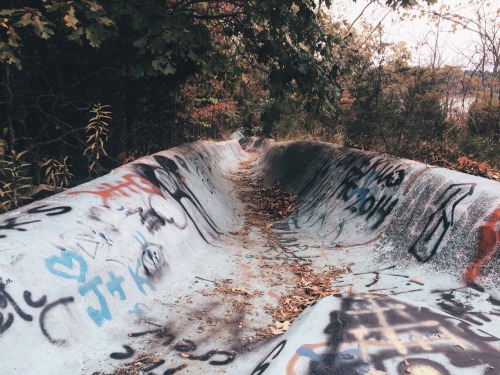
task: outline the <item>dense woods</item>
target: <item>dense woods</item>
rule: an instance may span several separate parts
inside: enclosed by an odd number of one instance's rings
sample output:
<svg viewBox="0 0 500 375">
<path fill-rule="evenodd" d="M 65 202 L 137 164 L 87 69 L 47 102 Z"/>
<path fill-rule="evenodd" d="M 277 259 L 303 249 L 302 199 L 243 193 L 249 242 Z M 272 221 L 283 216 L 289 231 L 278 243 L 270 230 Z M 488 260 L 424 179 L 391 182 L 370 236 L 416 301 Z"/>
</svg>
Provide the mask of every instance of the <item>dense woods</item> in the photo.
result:
<svg viewBox="0 0 500 375">
<path fill-rule="evenodd" d="M 330 17 L 335 10 L 330 1 L 290 0 L 250 1 L 140 0 L 28 0 L 2 2 L 0 30 L 0 173 L 1 209 L 5 211 L 16 207 L 29 198 L 32 187 L 41 184 L 62 188 L 93 178 L 135 158 L 190 141 L 223 138 L 235 130 L 282 139 L 289 137 L 309 137 L 421 160 L 485 176 L 499 166 L 500 106 L 500 43 L 495 35 L 499 15 L 491 19 L 493 29 L 480 30 L 484 44 L 478 44 L 478 53 L 485 57 L 471 69 L 410 64 L 410 55 L 405 45 L 383 42 L 383 29 L 358 28 Z M 463 27 L 475 28 L 475 18 L 455 20 Z M 387 0 L 387 5 L 396 8 L 415 2 Z M 443 11 L 434 17 L 452 19 L 454 13 Z"/>
</svg>

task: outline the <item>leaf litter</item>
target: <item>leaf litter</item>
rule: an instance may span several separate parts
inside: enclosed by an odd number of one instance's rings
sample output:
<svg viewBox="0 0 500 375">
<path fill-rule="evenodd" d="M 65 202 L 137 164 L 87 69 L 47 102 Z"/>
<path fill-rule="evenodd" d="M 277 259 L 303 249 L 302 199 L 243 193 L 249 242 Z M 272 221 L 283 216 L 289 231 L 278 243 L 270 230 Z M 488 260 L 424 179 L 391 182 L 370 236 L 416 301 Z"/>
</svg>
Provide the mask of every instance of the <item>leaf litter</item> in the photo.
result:
<svg viewBox="0 0 500 375">
<path fill-rule="evenodd" d="M 324 297 L 342 292 L 337 288 L 332 288 L 332 281 L 345 273 L 345 269 L 332 266 L 320 272 L 314 272 L 310 265 L 304 265 L 297 261 L 286 265 L 296 276 L 293 281 L 295 285 L 285 295 L 280 297 L 278 306 L 272 308 L 268 307 L 267 311 L 273 316 L 273 323 L 266 328 L 261 330 L 255 335 L 256 340 L 286 332 L 301 312 L 316 301 Z M 240 164 L 241 172 L 237 173 L 240 183 L 252 189 L 246 191 L 242 191 L 241 196 L 242 201 L 247 204 L 246 218 L 244 228 L 236 234 L 246 235 L 251 227 L 257 226 L 262 233 L 268 235 L 276 232 L 273 228 L 274 223 L 286 219 L 295 212 L 297 204 L 297 195 L 285 191 L 279 183 L 264 187 L 255 182 L 250 175 L 249 170 L 257 158 L 258 153 L 254 153 L 254 157 L 247 161 Z M 277 245 L 276 240 L 268 236 L 267 243 L 273 245 Z"/>
</svg>

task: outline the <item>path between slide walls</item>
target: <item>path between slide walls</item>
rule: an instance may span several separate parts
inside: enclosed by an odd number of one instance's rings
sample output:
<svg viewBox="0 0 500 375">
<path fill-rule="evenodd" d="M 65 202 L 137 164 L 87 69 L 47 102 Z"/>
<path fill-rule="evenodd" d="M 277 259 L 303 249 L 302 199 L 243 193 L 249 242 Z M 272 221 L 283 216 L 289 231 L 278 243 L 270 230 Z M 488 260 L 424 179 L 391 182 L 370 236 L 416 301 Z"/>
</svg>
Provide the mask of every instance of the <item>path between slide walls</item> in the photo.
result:
<svg viewBox="0 0 500 375">
<path fill-rule="evenodd" d="M 499 287 L 500 207 L 500 183 L 403 159 L 316 142 L 274 142 L 268 139 L 244 138 L 223 142 L 201 142 L 187 144 L 134 161 L 98 179 L 0 216 L 0 374 L 488 374 L 500 374 L 500 298 Z"/>
</svg>

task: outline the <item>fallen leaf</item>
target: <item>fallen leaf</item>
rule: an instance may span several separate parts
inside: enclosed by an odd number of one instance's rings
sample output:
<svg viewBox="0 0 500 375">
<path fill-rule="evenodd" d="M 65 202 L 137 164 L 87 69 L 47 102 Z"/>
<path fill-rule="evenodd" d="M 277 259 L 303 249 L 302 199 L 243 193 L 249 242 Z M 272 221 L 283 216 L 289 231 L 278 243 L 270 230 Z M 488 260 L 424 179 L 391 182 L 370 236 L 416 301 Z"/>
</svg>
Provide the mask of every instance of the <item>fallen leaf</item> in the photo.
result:
<svg viewBox="0 0 500 375">
<path fill-rule="evenodd" d="M 420 285 L 424 285 L 424 282 L 421 281 L 415 278 L 411 278 L 409 281 Z"/>
</svg>

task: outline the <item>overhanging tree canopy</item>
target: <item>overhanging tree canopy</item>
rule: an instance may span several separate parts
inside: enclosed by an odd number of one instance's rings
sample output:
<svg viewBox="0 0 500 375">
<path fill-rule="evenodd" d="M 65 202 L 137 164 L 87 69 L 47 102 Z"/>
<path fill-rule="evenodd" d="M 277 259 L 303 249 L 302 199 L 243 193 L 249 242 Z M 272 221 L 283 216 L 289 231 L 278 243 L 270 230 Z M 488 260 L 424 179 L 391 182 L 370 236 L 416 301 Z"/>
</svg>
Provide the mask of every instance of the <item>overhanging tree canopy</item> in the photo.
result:
<svg viewBox="0 0 500 375">
<path fill-rule="evenodd" d="M 324 10 L 332 6 L 331 1 L 291 0 L 238 0 L 222 1 L 176 0 L 34 0 L 18 1 L 10 0 L 0 11 L 0 67 L 4 89 L 0 93 L 0 125 L 9 150 L 29 150 L 34 160 L 42 160 L 45 156 L 61 158 L 69 153 L 80 155 L 86 147 L 84 134 L 92 105 L 96 103 L 109 104 L 113 114 L 109 134 L 114 156 L 138 144 L 135 140 L 145 128 L 149 140 L 170 140 L 161 144 L 163 148 L 185 140 L 177 130 L 179 95 L 178 86 L 194 76 L 216 78 L 229 87 L 234 80 L 244 81 L 243 74 L 251 69 L 258 72 L 269 98 L 293 97 L 305 110 L 331 110 L 339 95 L 338 77 L 340 70 L 338 52 L 345 41 L 330 25 Z M 390 6 L 408 5 L 412 0 L 386 0 Z"/>
</svg>

